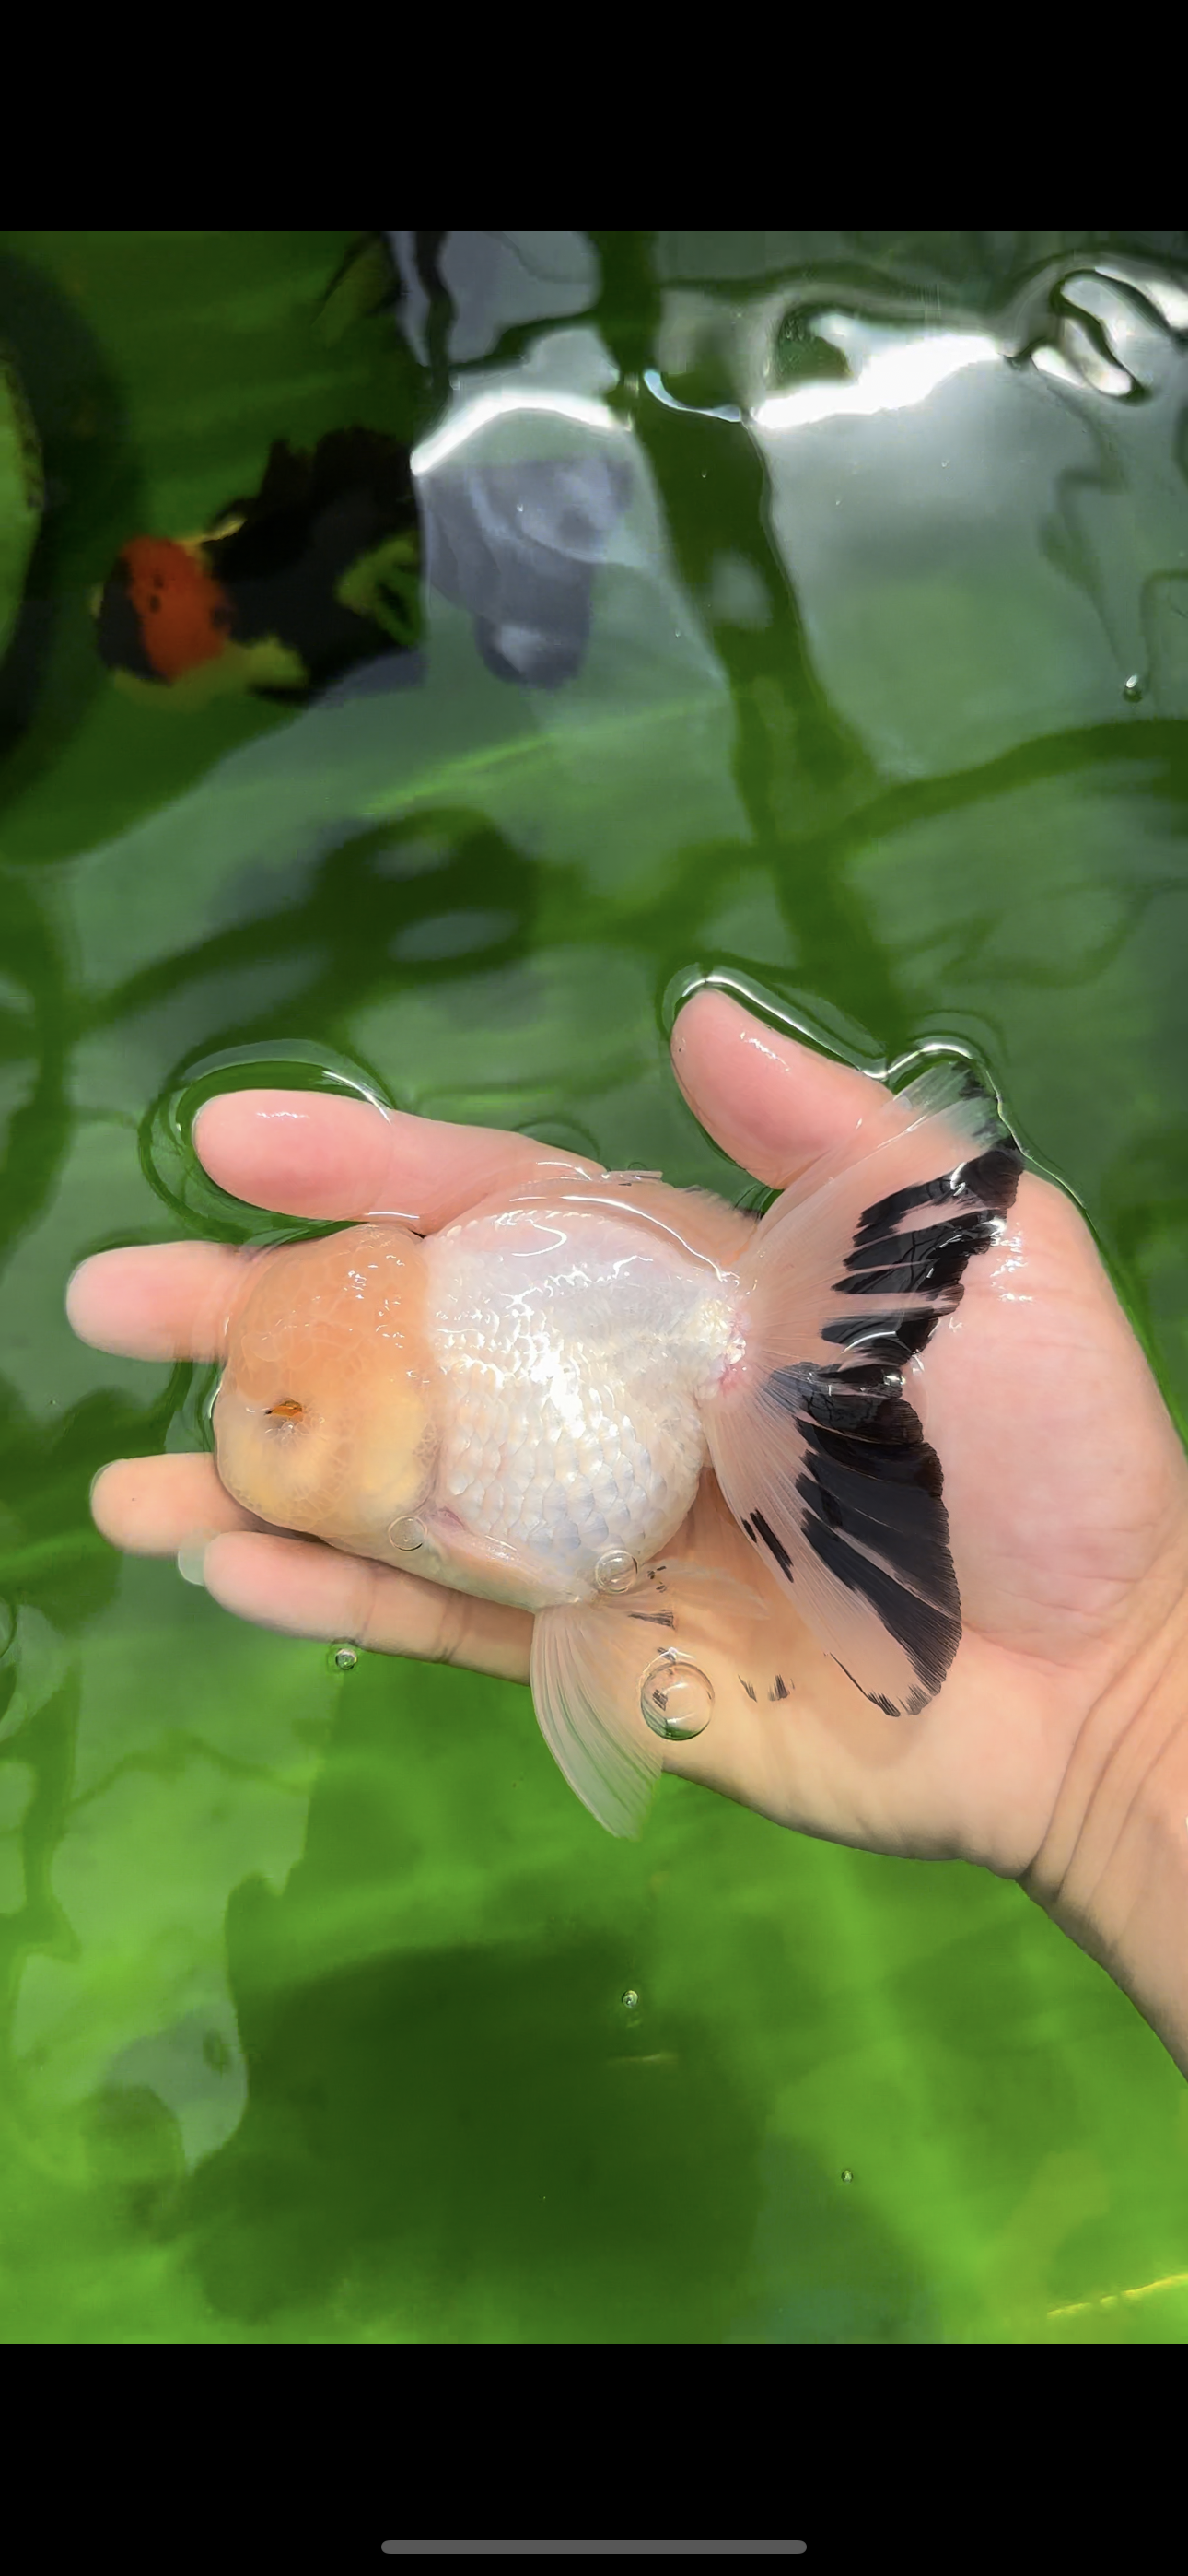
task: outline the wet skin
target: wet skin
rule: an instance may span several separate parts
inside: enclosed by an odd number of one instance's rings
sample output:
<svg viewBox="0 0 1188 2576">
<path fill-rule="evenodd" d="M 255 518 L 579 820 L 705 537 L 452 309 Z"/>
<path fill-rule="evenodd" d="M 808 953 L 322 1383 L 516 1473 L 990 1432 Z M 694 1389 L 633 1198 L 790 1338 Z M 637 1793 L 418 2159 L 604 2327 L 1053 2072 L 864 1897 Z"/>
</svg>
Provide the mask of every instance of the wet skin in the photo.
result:
<svg viewBox="0 0 1188 2576">
<path fill-rule="evenodd" d="M 765 1619 L 715 1623 L 712 1676 L 721 1692 L 704 1736 L 664 1746 L 664 1765 L 802 1831 L 883 1851 L 969 1858 L 1013 1877 L 1044 1869 L 1072 1781 L 1137 1720 L 1188 1622 L 1188 1466 L 1153 1379 L 1075 1207 L 1054 1187 L 1026 1173 L 999 1253 L 971 1266 L 964 1304 L 937 1332 L 925 1359 L 926 1430 L 941 1459 L 965 1629 L 957 1660 L 939 1697 L 915 1720 L 892 1720 L 856 1700 L 770 1579 Z M 207 1455 L 114 1462 L 96 1482 L 96 1523 L 116 1547 L 143 1554 L 187 1554 L 214 1598 L 239 1616 L 277 1629 L 527 1680 L 531 1617 L 269 1529 L 229 1500 Z M 323 1220 L 389 1215 L 431 1232 L 487 1194 L 541 1180 L 568 1186 L 600 1175 L 520 1136 L 452 1127 L 337 1099 L 271 1092 L 230 1094 L 206 1105 L 195 1133 L 201 1160 L 222 1188 L 256 1205 Z M 870 1080 L 770 1031 L 722 994 L 703 990 L 682 1010 L 673 1035 L 673 1070 L 692 1108 L 720 1145 L 765 1184 L 785 1187 L 870 1117 Z M 95 1346 L 147 1358 L 217 1359 L 243 1256 L 216 1245 L 182 1244 L 98 1255 L 74 1275 L 67 1300 L 74 1329 Z M 678 1546 L 756 1579 L 756 1566 L 708 1478 Z M 747 1222 L 725 1216 L 724 1237 Z"/>
</svg>

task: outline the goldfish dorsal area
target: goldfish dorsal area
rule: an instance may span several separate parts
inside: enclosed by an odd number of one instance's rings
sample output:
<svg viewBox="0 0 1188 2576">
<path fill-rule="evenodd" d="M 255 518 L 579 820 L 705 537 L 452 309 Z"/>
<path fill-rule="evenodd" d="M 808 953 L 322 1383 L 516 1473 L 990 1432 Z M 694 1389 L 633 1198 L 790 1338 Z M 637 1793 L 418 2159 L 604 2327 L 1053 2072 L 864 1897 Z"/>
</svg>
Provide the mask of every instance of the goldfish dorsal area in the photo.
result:
<svg viewBox="0 0 1188 2576">
<path fill-rule="evenodd" d="M 268 1252 L 253 1263 L 229 1323 L 227 1364 L 213 1413 L 220 1475 L 227 1489 L 245 1508 L 277 1526 L 305 1531 L 357 1553 L 382 1551 L 391 1521 L 415 1508 L 431 1485 L 437 1446 L 436 1396 L 440 1384 L 424 1335 L 424 1255 L 420 1241 L 403 1227 L 363 1224 L 326 1238 Z"/>
</svg>

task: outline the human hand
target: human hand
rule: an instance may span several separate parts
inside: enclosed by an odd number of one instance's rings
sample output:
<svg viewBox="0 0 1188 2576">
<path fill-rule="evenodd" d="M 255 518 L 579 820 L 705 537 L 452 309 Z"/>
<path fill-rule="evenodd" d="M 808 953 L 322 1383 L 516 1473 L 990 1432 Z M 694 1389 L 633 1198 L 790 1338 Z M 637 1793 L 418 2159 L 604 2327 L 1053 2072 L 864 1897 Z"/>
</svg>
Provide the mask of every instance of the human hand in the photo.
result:
<svg viewBox="0 0 1188 2576">
<path fill-rule="evenodd" d="M 1002 1245 L 969 1267 L 962 1305 L 937 1331 L 922 1362 L 929 1440 L 941 1459 L 963 1624 L 962 1645 L 941 1694 L 916 1719 L 890 1719 L 847 1692 L 789 1602 L 771 1585 L 764 1649 L 788 1696 L 751 1701 L 740 1688 L 728 1623 L 714 1646 L 714 1719 L 702 1737 L 664 1745 L 664 1765 L 805 1832 L 885 1851 L 971 1859 L 1018 1878 L 1100 1956 L 1102 1939 L 1071 1891 L 1107 1777 L 1143 1779 L 1178 1724 L 1177 1684 L 1188 1633 L 1188 1466 L 1153 1379 L 1075 1206 L 1050 1184 L 1025 1173 Z M 207 1455 L 115 1463 L 96 1483 L 94 1517 L 113 1544 L 138 1553 L 200 1555 L 202 1579 L 221 1605 L 261 1624 L 527 1680 L 531 1617 L 264 1527 L 229 1500 Z M 388 1213 L 432 1232 L 484 1196 L 542 1178 L 569 1186 L 594 1173 L 523 1137 L 432 1123 L 321 1095 L 241 1092 L 208 1102 L 194 1132 L 202 1163 L 223 1189 L 256 1205 L 331 1221 Z M 841 1144 L 870 1106 L 870 1079 L 774 1033 L 719 992 L 703 989 L 683 1009 L 673 1035 L 673 1069 L 700 1121 L 733 1158 L 767 1184 L 783 1187 Z M 142 1357 L 216 1360 L 244 1255 L 198 1243 L 104 1254 L 83 1265 L 69 1286 L 70 1319 L 84 1340 Z M 711 1478 L 684 1547 L 756 1576 Z"/>
</svg>

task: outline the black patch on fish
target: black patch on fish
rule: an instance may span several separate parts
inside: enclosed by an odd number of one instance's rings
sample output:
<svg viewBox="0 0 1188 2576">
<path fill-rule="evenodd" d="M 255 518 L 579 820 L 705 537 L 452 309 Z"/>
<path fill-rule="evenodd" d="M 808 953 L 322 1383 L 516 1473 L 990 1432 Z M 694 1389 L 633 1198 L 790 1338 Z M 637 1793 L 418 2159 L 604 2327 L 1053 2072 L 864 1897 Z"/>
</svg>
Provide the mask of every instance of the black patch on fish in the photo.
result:
<svg viewBox="0 0 1188 2576">
<path fill-rule="evenodd" d="M 892 1193 L 863 1211 L 854 1238 L 856 1248 L 889 1232 L 903 1216 L 920 1207 L 977 1198 L 993 1214 L 1004 1215 L 1012 1208 L 1023 1164 L 1022 1152 L 1012 1139 L 994 1146 L 949 1173 L 921 1185 Z"/>
<path fill-rule="evenodd" d="M 900 1713 L 893 1702 L 883 1694 L 867 1692 L 836 1656 L 832 1658 L 844 1675 L 870 1704 L 879 1708 L 887 1715 L 895 1717 Z"/>
<path fill-rule="evenodd" d="M 743 1519 L 740 1525 L 744 1533 L 752 1543 L 757 1543 L 756 1532 L 749 1519 Z"/>
<path fill-rule="evenodd" d="M 862 1346 L 877 1339 L 884 1344 L 888 1358 L 911 1358 L 926 1347 L 945 1311 L 939 1306 L 931 1310 L 907 1310 L 882 1314 L 843 1317 L 822 1326 L 821 1337 L 825 1342 L 847 1347 Z"/>
<path fill-rule="evenodd" d="M 948 1204 L 957 1196 L 959 1175 L 956 1171 L 935 1178 L 923 1184 L 906 1187 L 888 1195 L 862 1212 L 854 1235 L 854 1246 L 861 1246 L 890 1232 L 907 1213 L 924 1206 Z"/>
<path fill-rule="evenodd" d="M 1013 1206 L 1024 1159 L 1012 1135 L 952 1170 L 875 1200 L 861 1214 L 845 1268 L 848 1278 L 835 1281 L 835 1296 L 928 1296 L 944 1292 L 955 1302 L 967 1261 L 997 1242 L 1001 1220 Z M 918 1208 L 949 1208 L 936 1226 L 918 1226 L 907 1234 L 896 1234 L 900 1219 Z"/>
<path fill-rule="evenodd" d="M 337 596 L 338 583 L 361 560 L 398 535 L 419 539 L 418 511 L 408 451 L 383 433 L 356 428 L 331 431 L 310 454 L 293 449 L 285 439 L 274 441 L 258 493 L 225 503 L 213 525 L 239 516 L 243 523 L 224 536 L 210 535 L 202 541 L 211 572 L 232 597 L 234 639 L 243 646 L 278 639 L 298 654 L 313 685 L 321 685 L 383 649 L 397 649 L 388 633 L 369 617 L 345 606 Z"/>
<path fill-rule="evenodd" d="M 885 1491 L 872 1492 L 868 1473 L 840 1464 L 836 1456 L 810 1454 L 806 1470 L 796 1481 L 796 1491 L 806 1506 L 805 1535 L 816 1545 L 815 1524 L 821 1524 L 881 1558 L 894 1574 L 919 1587 L 936 1608 L 958 1617 L 960 1604 L 948 1546 L 947 1517 L 935 1494 L 909 1482 L 894 1494 L 891 1513 L 887 1513 Z"/>
<path fill-rule="evenodd" d="M 832 1283 L 831 1292 L 885 1297 L 926 1295 L 957 1289 L 970 1258 L 993 1245 L 999 1238 L 1000 1218 L 980 1210 L 905 1234 L 886 1233 L 860 1241 L 844 1263 L 846 1271 L 855 1274 Z"/>
<path fill-rule="evenodd" d="M 739 1674 L 738 1678 L 745 1693 L 752 1702 L 757 1702 L 757 1695 L 755 1687 Z"/>
<path fill-rule="evenodd" d="M 1013 1137 L 1008 1137 L 961 1167 L 960 1177 L 967 1192 L 975 1192 L 993 1212 L 1005 1217 L 1013 1207 L 1024 1166 L 1023 1151 Z"/>
<path fill-rule="evenodd" d="M 932 1548 L 894 1544 L 885 1524 L 865 1523 L 855 1514 L 853 1533 L 906 1567 L 924 1556 L 930 1569 L 946 1563 L 954 1607 L 938 1607 L 908 1589 L 882 1565 L 850 1545 L 846 1530 L 813 1507 L 811 1479 L 804 1479 L 799 1488 L 807 1503 L 803 1534 L 819 1559 L 849 1591 L 859 1593 L 873 1608 L 890 1635 L 903 1647 L 930 1698 L 940 1689 L 960 1641 L 959 1601 L 947 1549 L 947 1518 L 938 1504 L 945 1530 Z M 895 1715 L 894 1705 L 880 1698 L 875 1701 Z"/>
<path fill-rule="evenodd" d="M 753 1536 L 757 1533 L 790 1583 L 793 1579 L 793 1569 L 789 1553 L 757 1509 L 752 1514 L 754 1527 L 748 1534 Z"/>
<path fill-rule="evenodd" d="M 837 1283 L 835 1293 L 917 1294 L 956 1288 L 969 1258 L 998 1240 L 998 1223 L 1012 1207 L 1024 1161 L 1019 1146 L 1009 1138 L 943 1175 L 889 1194 L 862 1211 L 844 1268 L 853 1275 Z M 953 1211 L 949 1218 L 902 1235 L 895 1231 L 903 1217 L 918 1209 L 945 1206 Z"/>
<path fill-rule="evenodd" d="M 774 1686 L 768 1693 L 769 1703 L 788 1699 L 789 1694 L 788 1689 L 781 1676 L 777 1674 Z"/>
<path fill-rule="evenodd" d="M 117 562 L 104 586 L 96 622 L 96 641 L 101 658 L 107 667 L 128 672 L 162 687 L 168 686 L 149 659 L 140 619 L 129 595 L 131 570 L 122 557 Z"/>
<path fill-rule="evenodd" d="M 646 1624 L 653 1624 L 672 1629 L 675 1625 L 675 1616 L 673 1612 L 659 1613 L 646 1613 L 635 1612 L 627 1614 L 634 1620 Z"/>
<path fill-rule="evenodd" d="M 819 1559 L 848 1590 L 864 1597 L 908 1656 L 925 1693 L 918 1707 L 939 1690 L 960 1640 L 960 1599 L 951 1557 L 940 1464 L 911 1405 L 904 1400 L 898 1372 L 876 1363 L 858 1364 L 830 1372 L 809 1364 L 773 1371 L 763 1392 L 767 1405 L 793 1416 L 806 1453 L 794 1487 L 803 1509 L 801 1533 Z M 893 1704 L 875 1694 L 875 1703 L 897 1713 Z"/>
<path fill-rule="evenodd" d="M 1012 1206 L 1024 1160 L 1019 1148 L 1011 1140 L 993 1147 L 951 1173 L 889 1195 L 863 1211 L 845 1267 L 851 1275 L 835 1283 L 835 1294 L 936 1295 L 933 1309 L 892 1310 L 867 1316 L 831 1318 L 821 1329 L 821 1339 L 848 1349 L 881 1340 L 889 1359 L 910 1358 L 926 1348 L 942 1316 L 953 1312 L 963 1294 L 961 1280 L 969 1258 L 998 1240 L 998 1221 Z M 900 1235 L 894 1230 L 902 1216 L 926 1205 L 949 1205 L 955 1213 L 935 1226 Z M 967 1200 L 981 1200 L 982 1208 L 961 1208 Z"/>
<path fill-rule="evenodd" d="M 881 1442 L 910 1439 L 920 1425 L 911 1407 L 902 1400 L 902 1379 L 897 1369 L 879 1361 L 852 1363 L 833 1372 L 809 1363 L 773 1370 L 763 1390 L 763 1403 L 769 1408 L 774 1405 L 798 1418 L 805 1415 L 822 1428 Z"/>
</svg>

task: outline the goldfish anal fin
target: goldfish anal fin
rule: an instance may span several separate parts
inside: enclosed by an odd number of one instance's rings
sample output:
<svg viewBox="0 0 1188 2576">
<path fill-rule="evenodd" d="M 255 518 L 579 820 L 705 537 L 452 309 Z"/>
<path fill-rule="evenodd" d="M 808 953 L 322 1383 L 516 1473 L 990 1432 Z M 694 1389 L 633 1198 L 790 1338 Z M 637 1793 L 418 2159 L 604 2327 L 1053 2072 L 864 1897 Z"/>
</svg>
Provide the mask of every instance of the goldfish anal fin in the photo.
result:
<svg viewBox="0 0 1188 2576">
<path fill-rule="evenodd" d="M 550 1608 L 535 1617 L 530 1678 L 537 1721 L 558 1765 L 578 1797 L 609 1832 L 623 1838 L 637 1838 L 642 1831 L 661 1764 L 659 1744 L 644 1722 L 639 1699 L 641 1677 L 655 1648 L 646 1642 L 651 1631 L 634 1624 L 618 1605 L 602 1603 Z"/>
</svg>

